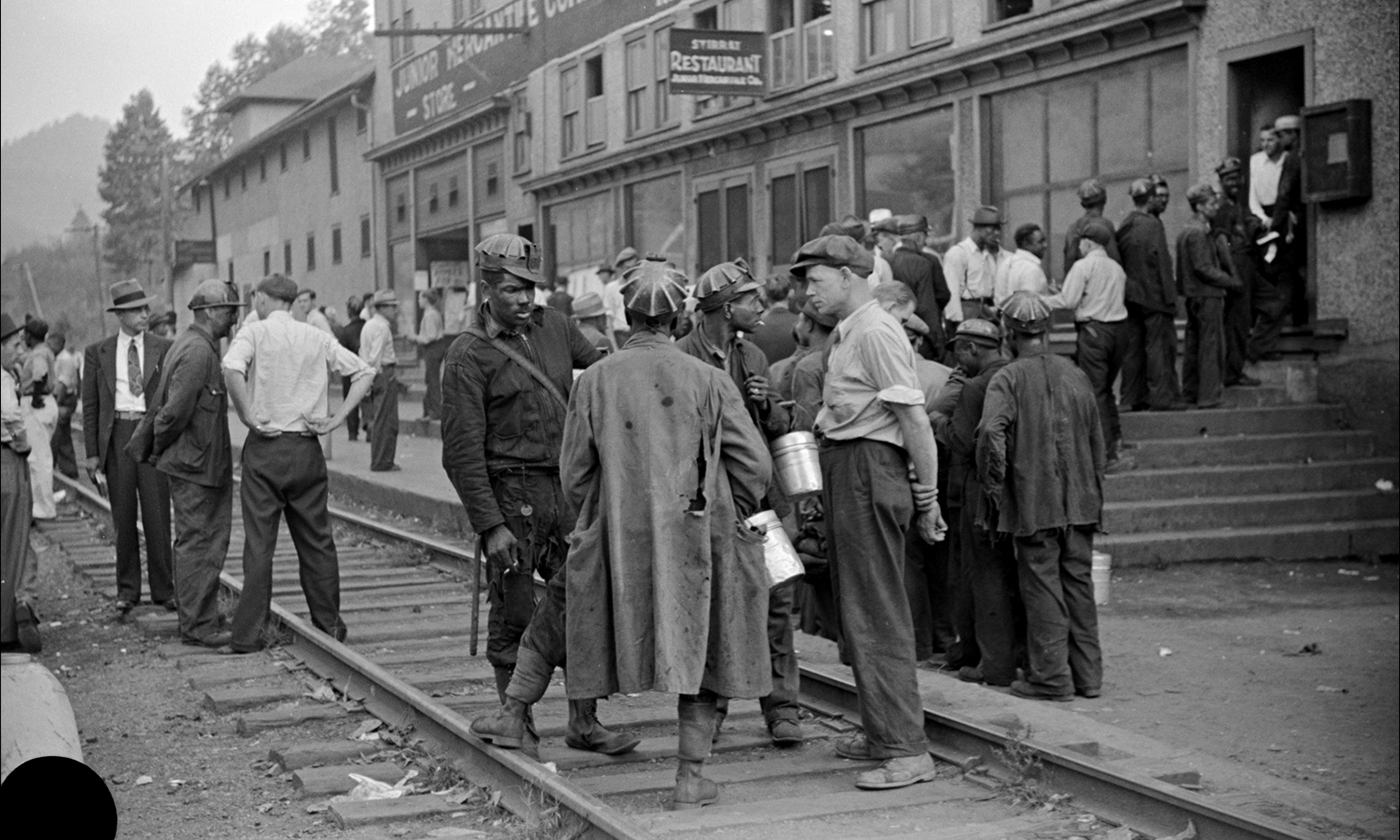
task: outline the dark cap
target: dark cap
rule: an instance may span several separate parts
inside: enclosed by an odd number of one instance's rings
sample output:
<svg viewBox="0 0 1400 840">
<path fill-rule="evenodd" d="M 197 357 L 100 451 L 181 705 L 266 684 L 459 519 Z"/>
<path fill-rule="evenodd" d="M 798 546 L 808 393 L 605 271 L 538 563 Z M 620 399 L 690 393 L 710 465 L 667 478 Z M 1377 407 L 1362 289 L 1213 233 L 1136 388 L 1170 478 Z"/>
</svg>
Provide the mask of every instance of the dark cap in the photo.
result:
<svg viewBox="0 0 1400 840">
<path fill-rule="evenodd" d="M 630 246 L 622 249 L 616 256 L 613 261 L 612 266 L 614 270 L 619 269 L 623 264 L 639 260 L 640 256 L 636 250 Z"/>
<path fill-rule="evenodd" d="M 1241 160 L 1237 157 L 1230 156 L 1224 159 L 1215 171 L 1217 175 L 1222 177 L 1228 174 L 1242 172 L 1243 168 Z"/>
<path fill-rule="evenodd" d="M 272 274 L 260 281 L 255 290 L 276 299 L 290 303 L 296 300 L 298 293 L 298 287 L 292 280 L 280 274 Z"/>
<path fill-rule="evenodd" d="M 863 240 L 867 233 L 867 224 L 858 217 L 848 214 L 839 221 L 829 223 L 822 228 L 819 234 L 823 236 L 832 235 L 843 235 L 859 241 Z"/>
<path fill-rule="evenodd" d="M 1080 231 L 1081 237 L 1092 241 L 1106 248 L 1114 238 L 1113 230 L 1108 222 L 1101 218 L 1093 218 L 1085 222 Z"/>
<path fill-rule="evenodd" d="M 805 277 L 807 267 L 822 265 L 836 268 L 847 267 L 854 273 L 866 278 L 874 269 L 873 255 L 854 239 L 848 236 L 837 236 L 829 235 L 820 237 L 804 244 L 795 255 L 790 271 L 794 276 Z"/>
<path fill-rule="evenodd" d="M 1001 331 L 999 327 L 990 321 L 982 319 L 967 319 L 960 323 L 954 335 L 946 344 L 946 349 L 951 351 L 956 341 L 965 340 L 991 347 L 999 347 L 1001 340 Z"/>
<path fill-rule="evenodd" d="M 0 313 L 0 341 L 7 339 L 19 331 L 20 327 L 18 327 L 8 313 Z"/>
</svg>

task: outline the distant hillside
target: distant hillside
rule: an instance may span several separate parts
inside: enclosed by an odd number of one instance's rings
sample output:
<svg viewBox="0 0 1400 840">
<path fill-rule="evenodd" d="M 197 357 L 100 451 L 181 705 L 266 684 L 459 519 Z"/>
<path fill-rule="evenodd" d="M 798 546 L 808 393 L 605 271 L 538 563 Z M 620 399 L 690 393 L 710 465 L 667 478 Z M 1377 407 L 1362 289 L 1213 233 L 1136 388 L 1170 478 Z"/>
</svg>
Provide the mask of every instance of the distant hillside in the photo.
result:
<svg viewBox="0 0 1400 840">
<path fill-rule="evenodd" d="M 61 121 L 49 124 L 16 140 L 4 142 L 0 150 L 0 253 L 7 253 L 33 243 L 60 237 L 80 206 L 93 218 L 98 218 L 101 208 L 97 190 L 97 172 L 102 162 L 104 140 L 112 124 L 100 118 L 75 114 Z"/>
</svg>

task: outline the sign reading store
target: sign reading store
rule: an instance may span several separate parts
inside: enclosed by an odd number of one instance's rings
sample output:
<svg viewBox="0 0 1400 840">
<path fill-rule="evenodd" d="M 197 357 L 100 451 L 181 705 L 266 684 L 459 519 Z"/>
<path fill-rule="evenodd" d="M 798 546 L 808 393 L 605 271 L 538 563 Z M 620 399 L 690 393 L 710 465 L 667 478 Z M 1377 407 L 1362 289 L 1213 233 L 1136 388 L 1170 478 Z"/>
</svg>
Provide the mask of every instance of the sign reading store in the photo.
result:
<svg viewBox="0 0 1400 840">
<path fill-rule="evenodd" d="M 393 68 L 391 78 L 395 135 L 407 134 L 471 108 L 528 76 L 530 71 L 668 7 L 676 5 L 681 0 L 513 0 L 470 22 L 467 26 L 523 29 L 521 34 L 468 34 L 447 36 L 431 48 L 401 61 Z"/>
<path fill-rule="evenodd" d="M 763 64 L 766 50 L 765 32 L 673 29 L 670 37 L 669 76 L 670 92 L 674 94 L 764 96 L 766 88 Z"/>
</svg>

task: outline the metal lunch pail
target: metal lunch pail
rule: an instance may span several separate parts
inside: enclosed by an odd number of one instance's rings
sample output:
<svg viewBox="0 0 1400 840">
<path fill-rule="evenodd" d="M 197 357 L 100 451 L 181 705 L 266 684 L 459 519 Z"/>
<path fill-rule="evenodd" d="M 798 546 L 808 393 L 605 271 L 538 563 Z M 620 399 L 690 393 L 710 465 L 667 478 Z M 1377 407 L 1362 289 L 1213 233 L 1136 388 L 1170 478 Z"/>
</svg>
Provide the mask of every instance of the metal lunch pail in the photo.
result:
<svg viewBox="0 0 1400 840">
<path fill-rule="evenodd" d="M 760 512 L 744 520 L 746 524 L 762 533 L 765 564 L 770 589 L 802 574 L 804 570 L 803 564 L 788 536 L 779 517 L 775 512 L 769 510 Z"/>
<path fill-rule="evenodd" d="M 799 498 L 818 494 L 823 490 L 816 438 L 811 432 L 799 431 L 780 436 L 771 443 L 771 450 L 775 464 L 775 469 L 780 487 L 789 498 Z"/>
</svg>

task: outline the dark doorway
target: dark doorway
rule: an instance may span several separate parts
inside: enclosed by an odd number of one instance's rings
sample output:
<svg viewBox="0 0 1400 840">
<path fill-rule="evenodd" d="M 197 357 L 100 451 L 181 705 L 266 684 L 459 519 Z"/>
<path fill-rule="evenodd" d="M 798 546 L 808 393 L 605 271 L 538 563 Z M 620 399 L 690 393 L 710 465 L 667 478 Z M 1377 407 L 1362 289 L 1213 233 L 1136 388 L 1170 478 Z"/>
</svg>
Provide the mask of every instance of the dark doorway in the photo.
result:
<svg viewBox="0 0 1400 840">
<path fill-rule="evenodd" d="M 1306 103 L 1306 50 L 1302 45 L 1233 62 L 1228 65 L 1228 154 L 1247 162 L 1251 154 L 1259 150 L 1259 132 L 1280 116 L 1297 114 Z M 1293 324 L 1306 325 L 1315 311 L 1316 279 L 1309 267 L 1311 261 L 1304 256 L 1293 296 Z M 1309 217 L 1300 226 L 1307 244 L 1311 244 L 1313 228 Z M 1310 207 L 1304 211 L 1311 217 Z"/>
</svg>

